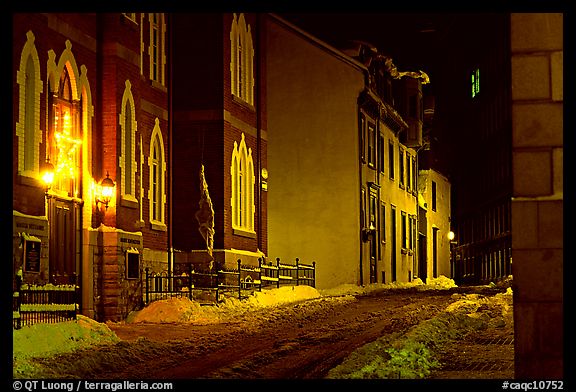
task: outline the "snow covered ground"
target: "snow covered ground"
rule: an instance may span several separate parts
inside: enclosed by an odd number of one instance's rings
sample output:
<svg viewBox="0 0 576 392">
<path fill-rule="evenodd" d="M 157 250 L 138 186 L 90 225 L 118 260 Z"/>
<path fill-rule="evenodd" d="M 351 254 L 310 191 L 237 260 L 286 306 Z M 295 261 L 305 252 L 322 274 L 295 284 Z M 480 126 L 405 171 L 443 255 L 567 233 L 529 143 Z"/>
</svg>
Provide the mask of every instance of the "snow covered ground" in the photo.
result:
<svg viewBox="0 0 576 392">
<path fill-rule="evenodd" d="M 228 298 L 218 306 L 202 306 L 185 298 L 177 298 L 153 302 L 142 310 L 133 313 L 127 318 L 126 323 L 152 322 L 157 323 L 180 323 L 207 324 L 233 321 L 236 317 L 249 318 L 253 310 L 293 302 L 322 297 L 326 299 L 340 300 L 344 297 L 361 295 L 384 290 L 394 290 L 408 288 L 419 290 L 442 290 L 457 286 L 451 279 L 442 276 L 436 279 L 430 279 L 424 284 L 419 278 L 409 283 L 373 284 L 362 287 L 347 285 L 325 290 L 318 290 L 309 286 L 288 286 L 256 292 L 246 300 L 240 301 L 236 298 Z M 100 323 L 83 316 L 78 316 L 77 320 L 52 324 L 38 324 L 13 331 L 13 374 L 15 378 L 25 378 L 33 366 L 30 358 L 45 358 L 87 347 L 103 344 L 112 344 L 121 341 L 106 323 Z M 379 361 L 384 361 L 381 356 L 374 357 L 372 350 L 366 350 L 365 357 L 362 357 L 362 349 L 352 354 L 355 370 L 349 370 L 350 366 L 334 370 L 329 376 L 333 378 L 362 378 L 378 376 Z M 503 313 L 511 303 L 511 289 L 507 293 L 488 298 L 471 295 L 460 295 L 461 299 L 451 304 L 447 312 L 469 315 L 471 320 L 480 306 L 490 304 L 490 298 L 503 302 L 499 304 Z M 412 355 L 426 356 L 425 341 L 431 337 L 430 331 L 446 328 L 447 324 L 429 325 L 428 330 L 416 331 L 412 334 L 417 338 L 410 338 L 400 345 L 390 349 L 386 359 L 394 359 L 394 353 L 400 353 L 396 357 L 401 358 L 407 346 L 412 351 Z M 405 373 L 409 377 L 417 377 L 419 373 Z M 356 369 L 366 369 L 359 373 Z"/>
</svg>

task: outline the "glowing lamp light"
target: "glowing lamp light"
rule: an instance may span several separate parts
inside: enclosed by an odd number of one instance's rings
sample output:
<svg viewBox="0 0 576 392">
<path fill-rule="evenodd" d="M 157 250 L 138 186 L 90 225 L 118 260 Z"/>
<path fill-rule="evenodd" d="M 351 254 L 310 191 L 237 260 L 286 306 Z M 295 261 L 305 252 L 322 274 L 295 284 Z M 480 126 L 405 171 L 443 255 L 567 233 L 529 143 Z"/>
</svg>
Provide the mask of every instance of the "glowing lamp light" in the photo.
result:
<svg viewBox="0 0 576 392">
<path fill-rule="evenodd" d="M 447 235 L 449 240 L 451 241 L 454 240 L 455 236 L 455 233 L 453 231 L 449 231 Z"/>
<path fill-rule="evenodd" d="M 47 190 L 50 188 L 54 180 L 54 166 L 47 159 L 47 161 L 43 163 L 41 170 L 41 178 Z"/>
<path fill-rule="evenodd" d="M 113 180 L 109 178 L 109 174 L 107 171 L 106 177 L 101 181 L 100 186 L 100 193 L 99 198 L 98 196 L 96 200 L 97 206 L 99 202 L 100 203 L 104 204 L 107 211 L 107 209 L 114 192 L 115 185 Z"/>
</svg>

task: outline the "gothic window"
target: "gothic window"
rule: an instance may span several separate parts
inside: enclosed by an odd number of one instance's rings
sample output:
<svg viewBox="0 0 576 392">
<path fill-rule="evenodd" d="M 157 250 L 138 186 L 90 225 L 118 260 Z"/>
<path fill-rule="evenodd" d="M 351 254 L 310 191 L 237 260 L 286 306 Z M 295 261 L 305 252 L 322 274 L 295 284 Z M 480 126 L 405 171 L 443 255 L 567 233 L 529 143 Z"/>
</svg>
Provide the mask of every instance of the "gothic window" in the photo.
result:
<svg viewBox="0 0 576 392">
<path fill-rule="evenodd" d="M 131 90 L 131 84 L 129 80 L 126 80 L 125 89 L 122 100 L 121 112 L 119 115 L 119 123 L 121 131 L 121 154 L 119 158 L 119 162 L 121 177 L 121 193 L 123 199 L 127 199 L 132 201 L 136 201 L 135 194 L 136 187 L 135 174 L 137 170 L 137 165 L 135 153 L 137 123 L 135 117 L 135 108 L 133 96 Z"/>
<path fill-rule="evenodd" d="M 251 149 L 247 148 L 243 132 L 240 144 L 234 141 L 234 147 L 232 155 L 231 175 L 232 183 L 232 197 L 231 201 L 232 209 L 232 224 L 233 228 L 250 232 L 254 232 L 254 186 L 255 182 L 253 158 Z"/>
<path fill-rule="evenodd" d="M 20 64 L 20 68 L 17 72 L 17 82 L 19 86 L 19 114 L 18 121 L 16 125 L 16 134 L 18 138 L 18 170 L 19 174 L 30 177 L 35 177 L 39 169 L 39 143 L 41 142 L 42 132 L 40 129 L 40 94 L 43 88 L 43 84 L 40 78 L 40 65 L 37 51 L 34 44 L 35 36 L 30 30 L 26 35 L 27 40 L 21 53 Z"/>
<path fill-rule="evenodd" d="M 231 92 L 234 96 L 251 105 L 254 105 L 254 80 L 253 71 L 254 55 L 253 44 L 250 25 L 245 22 L 244 13 L 238 16 L 234 14 L 230 33 L 231 47 L 231 62 L 230 66 L 231 74 Z"/>
<path fill-rule="evenodd" d="M 158 118 L 156 118 L 155 125 L 152 134 L 150 144 L 150 154 L 148 159 L 149 171 L 149 187 L 148 191 L 149 205 L 149 218 L 153 229 L 166 230 L 165 221 L 165 205 L 166 201 L 165 180 L 166 164 L 163 140 Z"/>
</svg>

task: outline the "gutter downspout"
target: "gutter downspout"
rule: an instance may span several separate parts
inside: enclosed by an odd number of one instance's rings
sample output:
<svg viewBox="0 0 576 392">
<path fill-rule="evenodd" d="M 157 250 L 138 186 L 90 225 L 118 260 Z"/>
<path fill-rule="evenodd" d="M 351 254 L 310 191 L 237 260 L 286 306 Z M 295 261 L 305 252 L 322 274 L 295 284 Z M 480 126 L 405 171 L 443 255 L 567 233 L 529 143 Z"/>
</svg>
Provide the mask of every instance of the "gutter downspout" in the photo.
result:
<svg viewBox="0 0 576 392">
<path fill-rule="evenodd" d="M 258 225 L 257 237 L 258 249 L 263 252 L 263 234 L 262 201 L 262 193 L 261 172 L 262 168 L 261 157 L 262 153 L 261 138 L 261 95 L 262 89 L 261 82 L 262 78 L 261 73 L 261 66 L 260 62 L 262 61 L 261 50 L 262 45 L 261 40 L 263 26 L 262 17 L 258 12 L 257 17 L 256 48 L 256 68 L 255 70 L 257 85 L 255 101 L 256 107 L 256 120 L 257 142 L 257 149 L 256 153 L 257 157 L 257 166 L 256 170 L 257 184 Z"/>
<path fill-rule="evenodd" d="M 174 257 L 173 246 L 173 219 L 173 191 L 173 139 L 172 135 L 173 131 L 173 50 L 173 28 L 172 23 L 173 19 L 170 13 L 168 16 L 168 61 L 169 65 L 168 72 L 168 153 L 169 157 L 168 162 L 169 167 L 168 174 L 168 223 L 167 228 L 168 262 L 168 273 L 171 274 L 173 270 Z"/>
</svg>

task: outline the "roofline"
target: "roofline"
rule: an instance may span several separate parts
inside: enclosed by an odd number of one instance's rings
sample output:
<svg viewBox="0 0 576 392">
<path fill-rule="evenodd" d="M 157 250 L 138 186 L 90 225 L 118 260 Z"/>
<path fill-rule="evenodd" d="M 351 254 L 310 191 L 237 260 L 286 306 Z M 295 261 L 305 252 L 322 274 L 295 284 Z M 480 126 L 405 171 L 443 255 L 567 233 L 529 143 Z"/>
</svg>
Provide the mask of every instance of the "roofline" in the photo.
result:
<svg viewBox="0 0 576 392">
<path fill-rule="evenodd" d="M 296 33 L 314 45 L 328 52 L 344 62 L 366 73 L 368 70 L 361 62 L 345 54 L 340 50 L 332 46 L 298 27 L 284 19 L 274 13 L 268 13 L 272 20 Z"/>
</svg>

